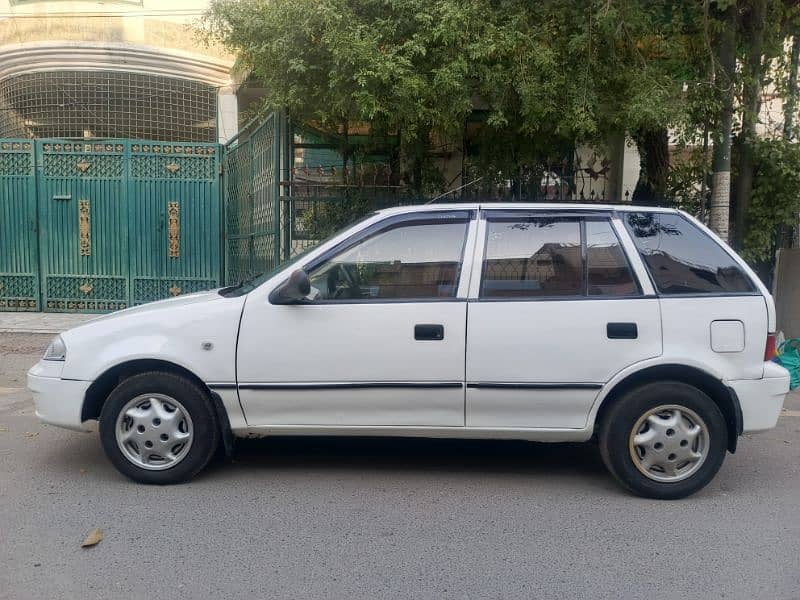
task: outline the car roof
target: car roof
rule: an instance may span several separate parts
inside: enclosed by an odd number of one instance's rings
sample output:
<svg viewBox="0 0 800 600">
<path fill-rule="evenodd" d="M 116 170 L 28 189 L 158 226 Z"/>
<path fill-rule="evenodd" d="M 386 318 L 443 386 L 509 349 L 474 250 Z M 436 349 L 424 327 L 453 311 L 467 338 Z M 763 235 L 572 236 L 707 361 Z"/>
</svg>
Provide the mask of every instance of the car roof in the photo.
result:
<svg viewBox="0 0 800 600">
<path fill-rule="evenodd" d="M 442 210 L 506 210 L 582 212 L 605 212 L 622 211 L 674 213 L 679 211 L 672 208 L 641 206 L 626 204 L 584 204 L 562 203 L 527 203 L 517 202 L 509 203 L 487 202 L 475 202 L 471 203 L 435 203 L 416 205 L 408 205 L 389 208 L 377 211 L 381 214 L 385 215 Z"/>
</svg>

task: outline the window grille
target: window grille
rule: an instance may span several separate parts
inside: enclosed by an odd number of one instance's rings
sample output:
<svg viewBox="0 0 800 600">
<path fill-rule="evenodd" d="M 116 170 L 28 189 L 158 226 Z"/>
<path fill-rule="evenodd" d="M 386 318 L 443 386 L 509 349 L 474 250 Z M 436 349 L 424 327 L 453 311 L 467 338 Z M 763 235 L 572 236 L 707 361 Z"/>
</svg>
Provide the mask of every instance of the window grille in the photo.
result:
<svg viewBox="0 0 800 600">
<path fill-rule="evenodd" d="M 217 89 L 200 82 L 161 76 L 109 71 L 57 71 L 17 75 L 0 81 L 0 137 L 48 137 L 61 138 L 106 137 L 178 141 L 216 142 Z"/>
</svg>

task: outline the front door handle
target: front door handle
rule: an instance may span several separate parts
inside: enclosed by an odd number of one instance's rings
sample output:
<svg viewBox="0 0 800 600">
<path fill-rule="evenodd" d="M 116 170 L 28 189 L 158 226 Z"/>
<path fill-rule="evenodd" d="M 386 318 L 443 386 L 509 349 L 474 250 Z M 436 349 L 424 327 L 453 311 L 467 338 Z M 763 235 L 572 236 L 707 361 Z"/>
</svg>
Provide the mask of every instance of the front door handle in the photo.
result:
<svg viewBox="0 0 800 600">
<path fill-rule="evenodd" d="M 439 341 L 444 339 L 444 327 L 440 324 L 417 324 L 414 328 L 414 336 L 415 340 L 428 340 Z"/>
<path fill-rule="evenodd" d="M 607 324 L 607 335 L 608 339 L 638 339 L 638 328 L 636 323 L 624 322 L 612 322 Z"/>
</svg>

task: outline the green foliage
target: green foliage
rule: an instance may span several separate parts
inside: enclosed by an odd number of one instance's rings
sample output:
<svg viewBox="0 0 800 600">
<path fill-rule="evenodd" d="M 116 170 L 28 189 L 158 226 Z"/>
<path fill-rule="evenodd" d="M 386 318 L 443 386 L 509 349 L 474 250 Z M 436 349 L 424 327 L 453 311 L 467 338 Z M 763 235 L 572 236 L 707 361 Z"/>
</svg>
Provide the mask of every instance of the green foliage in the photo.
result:
<svg viewBox="0 0 800 600">
<path fill-rule="evenodd" d="M 678 148 L 682 158 L 673 161 L 670 171 L 668 184 L 669 188 L 668 196 L 674 199 L 676 205 L 682 209 L 693 214 L 698 214 L 703 201 L 701 184 L 710 169 L 710 155 L 704 155 L 702 146 L 683 146 L 679 145 Z"/>
<path fill-rule="evenodd" d="M 777 228 L 782 225 L 793 226 L 800 211 L 800 145 L 783 139 L 762 140 L 751 141 L 755 159 L 755 166 L 753 192 L 749 214 L 750 228 L 744 240 L 744 256 L 750 261 L 771 260 L 775 251 L 776 233 Z"/>
<path fill-rule="evenodd" d="M 504 0 L 214 0 L 203 24 L 207 39 L 223 43 L 251 68 L 266 90 L 265 105 L 286 108 L 294 119 L 310 121 L 339 133 L 352 123 L 368 123 L 373 133 L 398 133 L 404 162 L 414 179 L 436 180 L 422 174 L 430 156 L 432 136 L 439 142 L 457 141 L 463 133 L 467 117 L 476 110 L 482 115 L 474 136 L 483 153 L 478 164 L 490 176 L 517 172 L 521 166 L 543 162 L 576 143 L 602 141 L 609 132 L 672 124 L 686 113 L 681 94 L 684 76 L 692 76 L 684 31 L 699 10 L 695 3 L 660 0 L 645 3 L 638 0 L 548 0 L 540 2 Z M 424 182 L 414 181 L 419 190 Z"/>
<path fill-rule="evenodd" d="M 699 150 L 702 130 L 718 131 L 725 98 L 738 95 L 733 133 L 751 110 L 742 94 L 757 76 L 783 94 L 786 89 L 785 37 L 800 32 L 800 3 L 781 0 L 553 0 L 213 0 L 201 26 L 207 40 L 227 46 L 265 91 L 264 107 L 286 109 L 294 121 L 309 123 L 339 139 L 345 162 L 357 153 L 349 136 L 353 128 L 365 126 L 374 138 L 398 137 L 393 160 L 403 178 L 419 195 L 440 192 L 445 184 L 432 159 L 436 145 L 457 144 L 468 134 L 471 176 L 483 176 L 487 181 L 535 179 L 550 164 L 560 162 L 577 143 L 601 146 L 610 135 L 628 132 L 638 141 L 668 128 L 672 143 L 686 149 L 679 160 L 656 165 L 670 168 L 669 176 L 653 183 L 675 195 L 685 207 L 699 206 L 699 187 L 710 166 Z M 795 180 L 776 171 L 796 168 L 794 148 L 778 144 L 743 139 L 757 147 L 758 161 L 750 232 L 745 243 L 749 257 L 767 254 L 775 223 L 787 221 Z M 732 22 L 717 18 L 727 7 L 735 8 L 736 57 L 740 66 L 731 82 L 721 80 L 714 49 Z M 324 211 L 311 226 L 329 230 L 340 218 Z M 336 209 L 348 216 L 359 212 L 357 198 Z M 758 6 L 766 7 L 763 29 L 751 17 Z M 753 47 L 762 49 L 763 61 L 747 60 Z M 763 63 L 778 57 L 777 68 L 762 69 Z M 665 153 L 649 153 L 663 160 Z"/>
</svg>

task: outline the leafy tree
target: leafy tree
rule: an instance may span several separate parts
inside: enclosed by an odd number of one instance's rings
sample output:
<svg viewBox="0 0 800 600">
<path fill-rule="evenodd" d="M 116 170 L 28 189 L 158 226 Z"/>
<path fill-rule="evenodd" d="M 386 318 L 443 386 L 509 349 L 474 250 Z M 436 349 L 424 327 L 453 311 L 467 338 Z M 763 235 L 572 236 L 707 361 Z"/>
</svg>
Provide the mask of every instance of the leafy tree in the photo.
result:
<svg viewBox="0 0 800 600">
<path fill-rule="evenodd" d="M 710 226 L 722 239 L 727 240 L 729 236 L 730 198 L 732 159 L 732 137 L 734 113 L 736 66 L 736 40 L 737 8 L 735 0 L 715 0 L 710 11 L 715 22 L 715 39 L 711 51 L 713 63 L 712 83 L 718 95 L 719 105 L 714 133 L 713 156 L 712 193 L 710 204 Z"/>
<path fill-rule="evenodd" d="M 374 134 L 398 133 L 401 152 L 414 187 L 422 192 L 432 178 L 425 173 L 433 140 L 458 140 L 463 134 L 467 118 L 477 110 L 480 115 L 474 138 L 482 150 L 478 164 L 488 177 L 513 178 L 523 169 L 552 159 L 577 142 L 601 143 L 612 133 L 662 131 L 683 111 L 680 82 L 674 72 L 685 60 L 672 34 L 686 18 L 666 0 L 644 3 L 632 0 L 550 0 L 534 3 L 518 0 L 214 0 L 203 24 L 207 38 L 224 43 L 264 82 L 266 106 L 285 107 L 293 118 L 310 121 L 343 135 L 347 155 L 346 133 L 353 123 L 368 123 Z"/>
<path fill-rule="evenodd" d="M 727 237 L 732 188 L 735 194 L 735 239 L 757 256 L 763 249 L 764 230 L 750 236 L 749 229 L 765 227 L 765 183 L 774 173 L 762 161 L 769 154 L 793 164 L 790 149 L 768 150 L 756 137 L 762 91 L 773 83 L 789 100 L 793 117 L 798 58 L 788 59 L 783 40 L 798 33 L 798 0 L 563 0 L 213 0 L 202 26 L 206 39 L 227 45 L 264 85 L 264 106 L 285 108 L 292 118 L 336 135 L 346 162 L 355 150 L 349 134 L 356 126 L 378 140 L 390 135 L 399 137 L 399 155 L 395 157 L 412 188 L 421 194 L 432 194 L 444 185 L 430 158 L 436 144 L 460 143 L 466 132 L 474 151 L 473 167 L 488 180 L 534 181 L 579 142 L 602 146 L 611 136 L 632 135 L 642 155 L 642 172 L 635 200 L 653 200 L 672 193 L 703 209 L 702 194 L 711 171 L 710 225 Z M 684 156 L 673 161 L 675 141 Z"/>
<path fill-rule="evenodd" d="M 749 210 L 749 218 L 751 225 L 744 237 L 744 256 L 754 263 L 771 261 L 778 246 L 777 233 L 781 226 L 795 226 L 800 209 L 800 145 L 787 139 L 755 139 L 750 142 L 753 153 L 754 172 L 753 193 Z"/>
<path fill-rule="evenodd" d="M 471 64 L 472 53 L 470 32 L 480 25 L 475 11 L 456 2 L 353 0 L 221 0 L 213 2 L 204 22 L 206 35 L 236 51 L 239 57 L 263 83 L 265 106 L 285 108 L 294 119 L 309 121 L 343 136 L 345 156 L 350 150 L 346 140 L 350 126 L 368 122 L 374 135 L 393 133 L 400 135 L 402 153 L 409 162 L 414 188 L 424 190 L 425 161 L 433 131 L 444 137 L 460 134 L 465 120 L 472 109 Z"/>
</svg>

